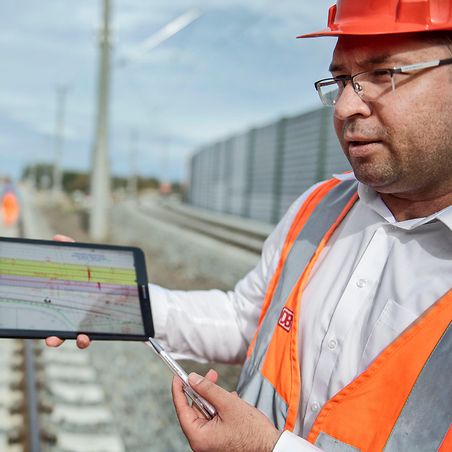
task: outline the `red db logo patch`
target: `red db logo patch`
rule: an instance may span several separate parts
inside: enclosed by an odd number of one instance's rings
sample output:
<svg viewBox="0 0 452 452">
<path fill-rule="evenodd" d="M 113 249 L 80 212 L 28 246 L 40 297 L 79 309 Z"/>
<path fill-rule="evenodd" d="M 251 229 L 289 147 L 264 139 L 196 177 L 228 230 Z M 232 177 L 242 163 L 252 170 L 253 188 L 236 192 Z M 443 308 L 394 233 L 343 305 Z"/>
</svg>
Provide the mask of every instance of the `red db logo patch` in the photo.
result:
<svg viewBox="0 0 452 452">
<path fill-rule="evenodd" d="M 294 315 L 292 311 L 285 307 L 284 307 L 281 313 L 278 323 L 278 325 L 288 332 L 290 331 L 293 321 Z"/>
</svg>

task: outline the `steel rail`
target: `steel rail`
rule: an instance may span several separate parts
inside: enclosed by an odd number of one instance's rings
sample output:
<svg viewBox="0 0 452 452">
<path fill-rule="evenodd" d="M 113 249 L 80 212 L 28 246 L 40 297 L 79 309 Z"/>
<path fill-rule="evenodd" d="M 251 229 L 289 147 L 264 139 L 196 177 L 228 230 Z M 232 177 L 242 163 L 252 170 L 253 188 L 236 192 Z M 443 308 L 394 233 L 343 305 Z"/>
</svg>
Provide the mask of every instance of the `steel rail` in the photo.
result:
<svg viewBox="0 0 452 452">
<path fill-rule="evenodd" d="M 25 358 L 26 384 L 26 401 L 27 423 L 27 450 L 31 452 L 41 452 L 40 430 L 38 406 L 38 398 L 36 384 L 37 381 L 36 374 L 33 345 L 33 340 L 25 340 L 25 349 L 24 354 Z"/>
<path fill-rule="evenodd" d="M 263 232 L 241 227 L 228 222 L 227 223 L 220 220 L 208 219 L 189 212 L 174 209 L 170 206 L 164 205 L 146 205 L 140 207 L 140 211 L 159 220 L 167 221 L 174 225 L 182 226 L 187 229 L 194 231 L 213 238 L 220 241 L 252 252 L 257 254 L 261 253 L 263 244 L 267 235 L 265 231 Z"/>
</svg>

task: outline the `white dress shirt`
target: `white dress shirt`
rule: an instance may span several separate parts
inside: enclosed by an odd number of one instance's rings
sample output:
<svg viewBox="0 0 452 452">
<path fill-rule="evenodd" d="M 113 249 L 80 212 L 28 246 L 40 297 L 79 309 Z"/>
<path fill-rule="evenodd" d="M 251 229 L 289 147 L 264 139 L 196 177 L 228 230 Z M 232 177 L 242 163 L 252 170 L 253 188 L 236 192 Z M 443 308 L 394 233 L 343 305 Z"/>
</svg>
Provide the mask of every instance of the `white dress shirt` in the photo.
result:
<svg viewBox="0 0 452 452">
<path fill-rule="evenodd" d="M 327 401 L 369 366 L 378 354 L 431 305 L 452 287 L 452 206 L 426 218 L 397 222 L 387 207 L 371 188 L 358 184 L 359 199 L 332 236 L 316 262 L 301 298 L 301 321 L 299 344 L 302 381 L 302 390 L 298 422 L 293 432 L 284 432 L 274 450 L 279 452 L 289 450 L 309 451 L 317 449 L 301 438 L 307 436 L 321 408 Z M 314 187 L 294 203 L 265 243 L 259 264 L 228 293 L 217 291 L 170 291 L 150 284 L 152 309 L 156 335 L 177 358 L 186 358 L 204 361 L 243 362 L 248 345 L 254 334 L 266 288 L 276 268 L 285 237 L 299 208 Z M 335 176 L 342 179 L 353 178 L 353 175 Z"/>
</svg>

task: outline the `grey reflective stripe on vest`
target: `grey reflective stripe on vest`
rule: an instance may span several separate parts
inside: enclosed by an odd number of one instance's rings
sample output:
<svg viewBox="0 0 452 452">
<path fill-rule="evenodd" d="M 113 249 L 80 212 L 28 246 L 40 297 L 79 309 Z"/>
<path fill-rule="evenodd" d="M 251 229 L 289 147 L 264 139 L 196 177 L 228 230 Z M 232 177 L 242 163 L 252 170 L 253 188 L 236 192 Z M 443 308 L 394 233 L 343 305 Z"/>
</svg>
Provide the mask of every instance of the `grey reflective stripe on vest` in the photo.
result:
<svg viewBox="0 0 452 452">
<path fill-rule="evenodd" d="M 421 372 L 399 417 L 384 449 L 385 452 L 416 451 L 422 452 L 437 451 L 449 429 L 452 418 L 452 386 L 451 382 L 452 370 L 452 327 L 450 323 L 449 326 L 433 351 Z"/>
<path fill-rule="evenodd" d="M 272 384 L 258 372 L 255 372 L 247 382 L 246 389 L 246 394 L 253 394 L 253 400 L 248 402 L 258 407 L 260 411 L 266 414 L 268 418 L 272 420 L 277 428 L 281 430 L 284 428 L 287 416 L 288 408 L 287 404 L 279 395 L 275 390 Z"/>
<path fill-rule="evenodd" d="M 275 421 L 275 425 L 279 428 L 279 420 L 273 416 L 273 411 L 265 411 L 270 407 L 275 407 L 271 399 L 266 406 L 260 393 L 260 387 L 266 384 L 259 371 L 281 312 L 288 297 L 309 262 L 322 239 L 336 221 L 348 202 L 356 192 L 357 182 L 353 180 L 342 182 L 331 190 L 319 203 L 300 232 L 290 251 L 284 266 L 269 308 L 262 322 L 251 357 L 245 363 L 239 381 L 237 389 L 242 398 L 257 407 Z M 285 407 L 277 407 L 287 413 L 287 405 L 281 400 Z M 273 399 L 279 397 L 274 390 Z"/>
<path fill-rule="evenodd" d="M 361 450 L 342 442 L 327 434 L 322 431 L 318 436 L 315 445 L 326 452 L 358 452 Z"/>
</svg>

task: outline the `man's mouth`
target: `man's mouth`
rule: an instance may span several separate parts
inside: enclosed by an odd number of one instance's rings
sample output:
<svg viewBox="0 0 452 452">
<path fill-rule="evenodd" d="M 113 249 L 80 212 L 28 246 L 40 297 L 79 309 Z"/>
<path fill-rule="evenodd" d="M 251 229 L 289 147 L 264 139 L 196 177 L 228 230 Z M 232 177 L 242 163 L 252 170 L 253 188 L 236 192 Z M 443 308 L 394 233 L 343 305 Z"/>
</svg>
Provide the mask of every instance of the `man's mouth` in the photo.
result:
<svg viewBox="0 0 452 452">
<path fill-rule="evenodd" d="M 355 157 L 363 157 L 370 153 L 374 151 L 377 146 L 381 144 L 381 140 L 365 139 L 353 139 L 349 140 L 346 140 L 347 148 L 350 156 Z"/>
<path fill-rule="evenodd" d="M 377 140 L 349 140 L 348 143 L 349 145 L 354 146 L 368 145 L 369 144 L 378 143 L 381 141 Z"/>
</svg>

